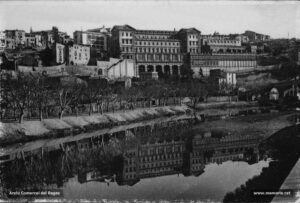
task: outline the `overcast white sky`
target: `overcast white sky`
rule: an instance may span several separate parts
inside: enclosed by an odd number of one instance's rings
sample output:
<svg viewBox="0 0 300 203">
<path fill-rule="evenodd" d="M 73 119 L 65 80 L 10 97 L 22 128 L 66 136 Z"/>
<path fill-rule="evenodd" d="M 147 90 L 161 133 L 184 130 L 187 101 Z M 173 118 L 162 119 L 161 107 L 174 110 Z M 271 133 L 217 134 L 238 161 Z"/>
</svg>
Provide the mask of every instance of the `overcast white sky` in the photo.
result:
<svg viewBox="0 0 300 203">
<path fill-rule="evenodd" d="M 300 2 L 292 1 L 266 1 L 262 2 L 250 1 L 245 2 L 239 1 L 208 1 L 204 2 L 186 1 L 146 1 L 141 2 L 137 1 L 85 1 L 81 2 L 77 1 L 65 1 L 61 2 L 55 1 L 38 2 L 30 1 L 0 1 L 0 30 L 9 29 L 23 29 L 28 32 L 31 26 L 35 30 L 49 29 L 53 26 L 57 26 L 59 30 L 66 31 L 73 37 L 72 31 L 99 27 L 103 25 L 110 28 L 114 25 L 128 24 L 139 29 L 159 29 L 170 30 L 190 27 L 194 27 L 198 29 L 204 34 L 208 34 L 217 31 L 223 34 L 234 33 L 241 33 L 248 29 L 261 33 L 269 34 L 274 38 L 282 37 L 287 38 L 287 36 L 300 38 Z"/>
</svg>

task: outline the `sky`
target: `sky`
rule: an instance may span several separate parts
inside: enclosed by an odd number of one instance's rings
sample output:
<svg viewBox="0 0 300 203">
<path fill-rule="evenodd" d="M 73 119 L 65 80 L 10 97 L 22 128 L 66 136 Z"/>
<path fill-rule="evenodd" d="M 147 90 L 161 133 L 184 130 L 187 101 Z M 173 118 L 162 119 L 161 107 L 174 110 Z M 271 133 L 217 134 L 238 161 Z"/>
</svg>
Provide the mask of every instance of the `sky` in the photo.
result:
<svg viewBox="0 0 300 203">
<path fill-rule="evenodd" d="M 138 29 L 174 30 L 175 29 L 194 27 L 201 31 L 202 34 L 212 34 L 215 30 L 222 34 L 237 33 L 242 33 L 246 30 L 250 30 L 269 35 L 273 38 L 280 38 L 295 37 L 300 38 L 300 2 L 294 1 L 218 1 L 213 1 L 177 0 L 173 1 L 169 0 L 161 1 L 154 0 L 140 1 L 126 1 L 118 0 L 110 1 L 106 0 L 102 1 L 89 0 L 81 1 L 72 1 L 68 0 L 62 1 L 44 1 L 28 0 L 18 1 L 16 0 L 10 1 L 0 0 L 0 30 L 11 29 L 22 29 L 29 32 L 31 26 L 34 31 L 49 29 L 55 26 L 72 36 L 75 30 L 83 30 L 102 27 L 111 27 L 118 25 L 128 24 Z"/>
</svg>

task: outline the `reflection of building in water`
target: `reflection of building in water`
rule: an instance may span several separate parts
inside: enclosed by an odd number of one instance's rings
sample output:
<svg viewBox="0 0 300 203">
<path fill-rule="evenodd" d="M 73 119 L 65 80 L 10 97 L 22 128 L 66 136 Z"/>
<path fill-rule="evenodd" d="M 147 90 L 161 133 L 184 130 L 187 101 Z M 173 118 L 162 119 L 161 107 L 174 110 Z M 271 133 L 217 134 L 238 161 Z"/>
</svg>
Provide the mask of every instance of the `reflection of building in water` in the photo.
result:
<svg viewBox="0 0 300 203">
<path fill-rule="evenodd" d="M 172 140 L 171 142 L 167 142 L 151 144 L 142 145 L 139 151 L 139 155 L 140 167 L 139 165 L 140 173 L 140 178 L 158 176 L 176 173 L 177 170 L 182 168 L 183 158 L 182 154 L 185 149 L 184 145 L 184 141 L 181 140 L 177 141 Z"/>
<path fill-rule="evenodd" d="M 248 155 L 254 154 L 258 154 L 258 145 L 261 138 L 260 136 L 246 135 L 215 135 L 211 133 L 207 133 L 203 135 L 198 135 L 194 137 L 192 145 L 193 149 L 191 156 L 192 157 L 196 156 L 195 163 L 196 164 L 203 160 L 202 164 L 213 163 L 213 162 L 220 163 L 230 160 L 245 160 L 249 159 Z M 197 155 L 197 153 L 202 155 L 203 157 Z"/>
<path fill-rule="evenodd" d="M 131 183 L 142 178 L 161 176 L 179 173 L 181 171 L 183 162 L 183 153 L 185 150 L 185 142 L 182 140 L 175 141 L 173 138 L 172 140 L 160 142 L 142 144 L 138 148 L 129 150 L 124 154 L 124 166 L 122 175 L 122 184 Z"/>
<path fill-rule="evenodd" d="M 211 163 L 221 163 L 229 160 L 238 161 L 251 161 L 250 160 L 257 162 L 258 146 L 260 140 L 260 136 L 238 135 L 227 135 L 223 133 L 216 133 L 206 132 L 195 136 L 191 141 L 191 148 L 188 147 L 189 144 L 185 141 L 180 139 L 175 141 L 175 139 L 169 140 L 165 140 L 158 142 L 150 143 L 148 142 L 141 144 L 136 148 L 128 150 L 123 156 L 124 160 L 124 166 L 119 178 L 119 184 L 125 184 L 132 185 L 141 179 L 151 177 L 168 175 L 182 173 L 185 175 L 191 175 L 198 176 L 204 172 L 205 165 Z"/>
</svg>

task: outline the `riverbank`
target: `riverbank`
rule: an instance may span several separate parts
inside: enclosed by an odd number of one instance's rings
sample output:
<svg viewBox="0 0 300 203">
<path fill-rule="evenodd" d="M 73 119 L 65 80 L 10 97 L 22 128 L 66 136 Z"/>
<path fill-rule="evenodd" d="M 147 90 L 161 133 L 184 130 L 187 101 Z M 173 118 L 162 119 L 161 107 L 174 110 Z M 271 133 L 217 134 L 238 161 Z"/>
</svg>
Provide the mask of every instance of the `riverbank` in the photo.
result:
<svg viewBox="0 0 300 203">
<path fill-rule="evenodd" d="M 45 119 L 42 121 L 25 121 L 21 124 L 17 122 L 9 123 L 0 123 L 0 145 L 5 145 L 20 142 L 24 142 L 37 139 L 55 137 L 61 137 L 71 135 L 75 135 L 81 133 L 98 130 L 115 126 L 153 119 L 163 117 L 169 117 L 169 116 L 185 114 L 189 112 L 189 108 L 183 105 L 184 106 L 169 106 L 148 108 L 131 110 L 130 111 L 101 114 L 96 114 L 89 116 L 73 116 L 65 117 L 61 119 Z"/>
<path fill-rule="evenodd" d="M 292 120 L 293 112 L 272 112 L 270 113 L 266 113 L 251 115 L 235 117 L 230 119 L 217 120 L 209 122 L 205 122 L 195 127 L 196 130 L 205 131 L 213 131 L 211 130 L 218 131 L 227 132 L 231 134 L 250 135 L 259 135 L 266 138 L 278 131 L 286 127 L 294 125 L 296 123 Z"/>
<path fill-rule="evenodd" d="M 229 108 L 246 107 L 251 107 L 258 106 L 258 105 L 257 101 L 247 102 L 249 101 L 233 101 L 229 102 L 210 102 L 206 103 L 206 102 L 199 103 L 196 105 L 196 109 L 198 110 L 211 109 L 224 109 Z"/>
</svg>

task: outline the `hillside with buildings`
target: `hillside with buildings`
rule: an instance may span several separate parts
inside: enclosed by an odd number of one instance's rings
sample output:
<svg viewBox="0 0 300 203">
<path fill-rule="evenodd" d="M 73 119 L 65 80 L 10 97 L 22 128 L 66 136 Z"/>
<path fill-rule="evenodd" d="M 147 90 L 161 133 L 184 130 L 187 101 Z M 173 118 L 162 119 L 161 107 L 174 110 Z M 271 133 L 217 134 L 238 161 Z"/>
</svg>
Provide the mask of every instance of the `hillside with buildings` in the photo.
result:
<svg viewBox="0 0 300 203">
<path fill-rule="evenodd" d="M 184 28 L 177 30 L 143 30 L 127 25 L 117 25 L 110 28 L 103 27 L 81 31 L 75 30 L 72 37 L 55 27 L 49 30 L 35 31 L 31 28 L 29 34 L 23 30 L 5 30 L 0 33 L 0 49 L 1 77 L 3 81 L 1 85 L 1 119 L 8 121 L 19 118 L 21 122 L 24 116 L 29 119 L 46 116 L 52 117 L 66 115 L 92 114 L 96 112 L 111 111 L 147 106 L 180 104 L 185 100 L 192 109 L 202 102 L 226 102 L 242 100 L 249 101 L 263 100 L 264 103 L 281 104 L 286 100 L 297 102 L 300 97 L 300 89 L 298 79 L 300 58 L 299 45 L 299 39 L 271 39 L 270 36 L 250 31 L 238 34 L 221 34 L 217 32 L 207 35 L 202 34 L 200 30 L 193 28 Z M 15 94 L 20 94 L 22 90 L 23 96 L 16 97 Z"/>
</svg>

